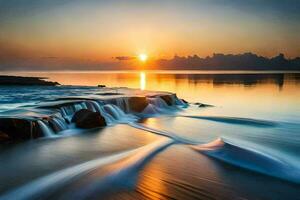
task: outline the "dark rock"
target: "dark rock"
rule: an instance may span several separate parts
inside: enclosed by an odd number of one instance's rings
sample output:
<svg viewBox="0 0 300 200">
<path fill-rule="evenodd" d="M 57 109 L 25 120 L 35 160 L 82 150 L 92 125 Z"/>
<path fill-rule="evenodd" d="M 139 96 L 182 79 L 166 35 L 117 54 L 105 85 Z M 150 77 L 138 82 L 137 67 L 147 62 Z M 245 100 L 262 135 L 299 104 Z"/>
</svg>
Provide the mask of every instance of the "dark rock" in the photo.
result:
<svg viewBox="0 0 300 200">
<path fill-rule="evenodd" d="M 7 134 L 0 131 L 0 144 L 4 142 L 9 141 L 10 138 L 9 137 Z"/>
<path fill-rule="evenodd" d="M 148 102 L 146 97 L 130 97 L 128 100 L 129 106 L 131 111 L 137 112 L 141 112 L 148 106 Z"/>
<path fill-rule="evenodd" d="M 184 102 L 185 104 L 189 104 L 188 103 L 185 99 L 181 99 L 183 103 Z"/>
<path fill-rule="evenodd" d="M 199 106 L 197 107 L 213 107 L 213 105 L 206 104 L 200 103 L 196 103 L 194 104 Z"/>
<path fill-rule="evenodd" d="M 0 76 L 0 85 L 15 85 L 38 86 L 55 86 L 60 84 L 56 82 L 45 81 L 44 79 L 46 78 L 36 77 L 29 77 L 11 76 Z"/>
<path fill-rule="evenodd" d="M 168 106 L 170 106 L 174 105 L 173 99 L 172 99 L 171 95 L 161 95 L 160 98 L 161 98 L 166 102 Z"/>
<path fill-rule="evenodd" d="M 87 109 L 81 109 L 75 113 L 72 119 L 72 122 L 74 122 L 78 128 L 83 128 L 87 129 L 92 128 L 102 127 L 107 125 L 104 117 L 98 112 L 94 112 Z"/>
<path fill-rule="evenodd" d="M 103 88 L 107 86 L 101 84 L 99 85 L 98 86 L 98 87 Z"/>
<path fill-rule="evenodd" d="M 42 137 L 43 135 L 42 131 L 37 122 L 37 121 L 28 120 L 28 119 L 8 118 L 0 118 L 0 132 L 1 132 L 5 134 L 10 138 L 14 140 L 23 140 L 35 138 Z"/>
</svg>

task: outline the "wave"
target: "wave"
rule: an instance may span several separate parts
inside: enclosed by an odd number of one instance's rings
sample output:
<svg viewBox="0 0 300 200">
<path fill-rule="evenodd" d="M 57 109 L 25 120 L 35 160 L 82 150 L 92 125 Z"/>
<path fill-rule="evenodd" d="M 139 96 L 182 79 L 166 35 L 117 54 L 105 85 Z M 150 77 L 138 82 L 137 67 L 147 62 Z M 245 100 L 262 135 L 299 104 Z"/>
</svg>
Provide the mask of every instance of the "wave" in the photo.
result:
<svg viewBox="0 0 300 200">
<path fill-rule="evenodd" d="M 177 134 L 170 132 L 156 129 L 148 127 L 148 126 L 137 123 L 129 123 L 127 124 L 135 128 L 143 130 L 149 132 L 159 135 L 167 137 L 172 139 L 179 143 L 188 144 L 199 144 L 195 142 L 178 136 Z"/>
<path fill-rule="evenodd" d="M 121 188 L 133 188 L 136 184 L 138 173 L 155 155 L 161 151 L 174 143 L 174 141 L 170 139 L 163 138 L 158 141 L 139 149 L 134 155 L 130 156 L 116 165 L 117 166 L 112 168 L 103 178 L 96 178 L 92 181 L 85 185 L 80 185 L 80 190 L 76 190 L 69 193 L 64 194 L 62 199 L 94 199 L 93 196 L 95 195 L 99 196 L 99 194 L 107 193 L 107 191 L 113 192 Z M 113 185 L 113 188 L 110 187 Z"/>
<path fill-rule="evenodd" d="M 152 157 L 159 152 L 173 143 L 174 141 L 164 138 L 145 146 L 135 149 L 126 151 L 116 154 L 109 156 L 96 159 L 61 170 L 35 180 L 14 190 L 8 192 L 0 197 L 1 200 L 8 200 L 13 199 L 18 200 L 39 199 L 45 195 L 50 195 L 59 189 L 67 184 L 100 167 L 114 163 L 123 159 L 128 158 L 126 165 L 118 171 L 122 177 L 127 177 L 127 170 L 134 170 L 142 166 Z"/>
<path fill-rule="evenodd" d="M 269 127 L 273 127 L 279 124 L 276 122 L 265 120 L 256 119 L 248 118 L 233 117 L 219 116 L 203 116 L 185 115 L 179 115 L 178 117 L 194 118 L 197 119 L 208 120 L 217 122 L 235 124 L 252 126 Z"/>
<path fill-rule="evenodd" d="M 202 153 L 209 156 L 225 162 L 242 168 L 257 172 L 274 177 L 290 181 L 296 183 L 300 183 L 300 168 L 284 160 L 277 157 L 252 148 L 248 148 L 244 146 L 232 143 L 231 141 L 219 138 L 216 140 L 206 144 L 196 145 L 190 145 L 193 149 Z"/>
</svg>

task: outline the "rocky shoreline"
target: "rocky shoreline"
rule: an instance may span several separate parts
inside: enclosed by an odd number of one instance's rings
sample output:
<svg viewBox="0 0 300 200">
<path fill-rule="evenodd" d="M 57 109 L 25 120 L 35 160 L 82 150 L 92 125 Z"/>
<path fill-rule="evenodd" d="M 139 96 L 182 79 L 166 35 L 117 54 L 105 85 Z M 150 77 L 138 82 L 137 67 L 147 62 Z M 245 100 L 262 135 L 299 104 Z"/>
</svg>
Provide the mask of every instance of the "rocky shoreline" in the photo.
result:
<svg viewBox="0 0 300 200">
<path fill-rule="evenodd" d="M 132 115 L 138 119 L 146 112 L 152 112 L 154 107 L 162 107 L 165 109 L 172 109 L 173 106 L 184 105 L 187 103 L 177 98 L 176 94 L 164 92 L 155 93 L 131 93 L 130 89 L 126 90 L 128 93 L 121 96 L 117 95 L 105 96 L 97 93 L 93 93 L 97 96 L 75 97 L 66 97 L 38 103 L 29 110 L 27 109 L 17 109 L 17 114 L 0 114 L 0 141 L 19 141 L 44 137 L 59 135 L 61 131 L 67 130 L 70 126 L 82 129 L 100 128 L 112 123 L 117 123 L 122 118 L 127 118 L 127 115 Z"/>
</svg>

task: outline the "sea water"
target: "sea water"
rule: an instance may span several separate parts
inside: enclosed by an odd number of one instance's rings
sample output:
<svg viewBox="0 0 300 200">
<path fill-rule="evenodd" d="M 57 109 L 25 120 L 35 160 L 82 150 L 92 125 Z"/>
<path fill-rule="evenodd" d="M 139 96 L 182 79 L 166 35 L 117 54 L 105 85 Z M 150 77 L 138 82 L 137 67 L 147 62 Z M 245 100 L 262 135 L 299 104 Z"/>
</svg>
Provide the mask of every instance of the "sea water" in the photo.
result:
<svg viewBox="0 0 300 200">
<path fill-rule="evenodd" d="M 0 159 L 0 199 L 75 199 L 117 198 L 134 199 L 140 198 L 209 199 L 255 198 L 260 199 L 299 199 L 300 163 L 298 153 L 300 149 L 300 74 L 280 72 L 276 73 L 233 73 L 223 72 L 213 73 L 169 72 L 67 73 L 55 72 L 57 73 L 33 73 L 29 75 L 45 76 L 60 83 L 60 77 L 66 77 L 62 83 L 74 86 L 42 87 L 0 87 L 0 116 L 10 115 L 27 117 L 35 113 L 41 115 L 52 114 L 53 111 L 36 107 L 64 97 L 95 97 L 98 93 L 131 91 L 135 93 L 141 89 L 146 89 L 142 93 L 147 94 L 148 90 L 153 90 L 173 92 L 179 97 L 189 102 L 189 106 L 177 105 L 169 107 L 160 99 L 148 100 L 151 104 L 140 114 L 127 112 L 114 105 L 101 105 L 93 100 L 94 109 L 107 113 L 106 119 L 110 121 L 109 126 L 101 129 L 81 130 L 59 120 L 64 116 L 73 115 L 67 109 L 56 117 L 61 131 L 57 134 L 48 130 L 44 138 L 1 146 Z M 96 83 L 110 86 L 103 89 L 95 87 Z M 141 73 L 144 73 L 145 83 L 140 82 Z M 211 105 L 199 107 L 199 103 Z M 90 82 L 79 81 L 88 78 Z M 121 87 L 138 88 L 132 90 Z M 80 104 L 78 109 L 86 106 Z"/>
</svg>

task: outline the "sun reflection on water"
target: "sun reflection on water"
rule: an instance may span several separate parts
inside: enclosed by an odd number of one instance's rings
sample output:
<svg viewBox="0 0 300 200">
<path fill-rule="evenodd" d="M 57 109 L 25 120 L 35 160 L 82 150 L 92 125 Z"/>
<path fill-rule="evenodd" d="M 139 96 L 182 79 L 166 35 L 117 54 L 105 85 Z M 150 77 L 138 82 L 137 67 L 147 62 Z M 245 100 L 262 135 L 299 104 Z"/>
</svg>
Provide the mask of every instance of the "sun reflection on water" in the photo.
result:
<svg viewBox="0 0 300 200">
<path fill-rule="evenodd" d="M 146 73 L 144 72 L 140 72 L 140 88 L 141 90 L 145 90 L 146 86 Z"/>
</svg>

